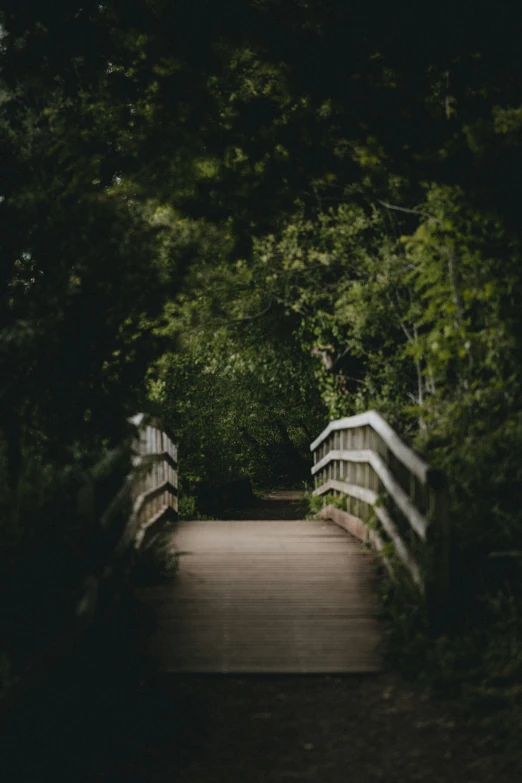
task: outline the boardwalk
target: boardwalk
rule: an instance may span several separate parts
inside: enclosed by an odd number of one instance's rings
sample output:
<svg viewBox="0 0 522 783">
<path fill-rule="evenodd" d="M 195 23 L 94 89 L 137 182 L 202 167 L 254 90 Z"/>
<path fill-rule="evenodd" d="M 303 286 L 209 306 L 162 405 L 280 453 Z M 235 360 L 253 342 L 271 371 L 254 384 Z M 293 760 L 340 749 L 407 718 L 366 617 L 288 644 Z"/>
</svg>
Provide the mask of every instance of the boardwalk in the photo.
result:
<svg viewBox="0 0 522 783">
<path fill-rule="evenodd" d="M 222 673 L 348 673 L 377 671 L 380 667 L 378 626 L 375 618 L 374 563 L 371 556 L 363 551 L 360 542 L 329 521 L 279 520 L 181 522 L 176 529 L 173 542 L 180 553 L 180 569 L 173 584 L 141 590 L 140 598 L 156 621 L 148 645 L 148 651 L 156 666 L 163 672 Z"/>
</svg>

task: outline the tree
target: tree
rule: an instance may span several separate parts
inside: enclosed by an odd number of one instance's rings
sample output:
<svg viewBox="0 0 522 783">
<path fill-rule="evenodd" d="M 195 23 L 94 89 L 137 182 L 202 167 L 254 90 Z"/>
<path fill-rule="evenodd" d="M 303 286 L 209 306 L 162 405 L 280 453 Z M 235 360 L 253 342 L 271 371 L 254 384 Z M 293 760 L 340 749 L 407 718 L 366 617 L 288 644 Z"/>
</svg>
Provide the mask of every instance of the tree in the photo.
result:
<svg viewBox="0 0 522 783">
<path fill-rule="evenodd" d="M 198 486 L 215 485 L 242 475 L 248 477 L 257 488 L 300 484 L 309 478 L 309 445 L 324 420 L 325 414 L 315 382 L 312 359 L 304 352 L 289 320 L 280 305 L 266 296 L 253 277 L 253 270 L 242 260 L 232 265 L 226 255 L 220 259 L 220 250 L 226 253 L 229 240 L 216 234 L 214 229 L 199 227 L 199 237 L 213 236 L 212 252 L 203 238 L 201 250 L 206 259 L 200 257 L 185 281 L 184 290 L 169 308 L 167 332 L 176 337 L 177 352 L 165 354 L 151 371 L 151 396 L 160 414 L 178 435 L 183 462 L 182 476 L 184 491 L 189 494 L 198 493 Z"/>
</svg>

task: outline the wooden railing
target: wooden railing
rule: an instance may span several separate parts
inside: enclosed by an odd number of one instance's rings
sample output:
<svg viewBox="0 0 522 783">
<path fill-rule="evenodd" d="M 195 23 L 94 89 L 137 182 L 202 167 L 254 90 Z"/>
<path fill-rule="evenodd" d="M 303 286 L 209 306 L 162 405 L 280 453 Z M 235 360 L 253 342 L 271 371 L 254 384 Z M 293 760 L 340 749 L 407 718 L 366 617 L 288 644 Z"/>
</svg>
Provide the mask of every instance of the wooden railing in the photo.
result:
<svg viewBox="0 0 522 783">
<path fill-rule="evenodd" d="M 346 508 L 337 508 L 337 501 L 325 506 L 319 516 L 331 518 L 362 540 L 368 540 L 383 556 L 384 561 L 392 576 L 395 569 L 394 560 L 402 563 L 414 584 L 427 595 L 435 612 L 440 612 L 446 606 L 449 592 L 449 523 L 446 481 L 442 473 L 434 469 L 402 441 L 396 433 L 377 412 L 369 412 L 331 422 L 311 445 L 314 461 L 312 472 L 315 482 L 314 495 L 333 495 Z M 386 557 L 391 549 L 396 557 Z"/>
<path fill-rule="evenodd" d="M 129 420 L 137 430 L 133 440 L 124 444 L 115 453 L 121 451 L 127 454 L 130 448 L 132 459 L 132 468 L 125 482 L 100 520 L 100 527 L 108 527 L 112 518 L 131 502 L 131 511 L 114 553 L 116 559 L 130 548 L 139 549 L 152 528 L 164 518 L 176 518 L 178 509 L 177 488 L 178 484 L 177 469 L 177 448 L 171 435 L 167 433 L 159 420 L 141 413 Z"/>
<path fill-rule="evenodd" d="M 177 515 L 178 505 L 177 447 L 158 419 L 139 414 L 130 421 L 138 428 L 138 435 L 133 445 L 132 499 L 133 507 L 130 522 L 130 533 L 133 537 L 137 548 L 141 545 L 148 531 L 164 517 L 173 517 Z"/>
<path fill-rule="evenodd" d="M 81 579 L 68 617 L 63 624 L 32 657 L 21 672 L 17 672 L 0 697 L 0 722 L 7 717 L 18 698 L 44 676 L 54 662 L 64 657 L 94 621 L 102 621 L 114 612 L 131 576 L 136 553 L 143 545 L 149 533 L 159 528 L 161 521 L 177 517 L 177 446 L 158 420 L 139 414 L 130 421 L 136 428 L 134 436 L 110 452 L 85 474 L 85 481 L 78 498 L 78 506 L 85 518 L 86 527 L 96 529 L 105 542 L 103 556 L 92 563 L 90 572 Z M 132 469 L 124 479 L 119 490 L 102 512 L 94 515 L 96 485 L 116 475 L 122 475 L 121 465 L 128 463 L 129 449 L 131 453 Z"/>
</svg>

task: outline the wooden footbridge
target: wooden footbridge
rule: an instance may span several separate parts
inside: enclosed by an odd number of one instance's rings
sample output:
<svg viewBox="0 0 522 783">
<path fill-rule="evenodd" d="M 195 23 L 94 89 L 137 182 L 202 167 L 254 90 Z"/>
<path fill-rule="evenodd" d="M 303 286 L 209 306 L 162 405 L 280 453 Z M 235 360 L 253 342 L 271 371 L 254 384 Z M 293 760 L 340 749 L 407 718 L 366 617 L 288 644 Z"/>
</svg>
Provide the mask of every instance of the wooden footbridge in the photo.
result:
<svg viewBox="0 0 522 783">
<path fill-rule="evenodd" d="M 371 552 L 377 551 L 393 580 L 400 567 L 416 587 L 425 594 L 434 623 L 441 623 L 448 591 L 447 520 L 446 490 L 443 478 L 410 449 L 375 411 L 331 423 L 310 447 L 314 455 L 315 495 L 323 496 L 325 502 L 316 520 L 272 520 L 186 521 L 174 523 L 171 542 L 179 557 L 179 570 L 173 584 L 142 590 L 140 596 L 156 625 L 149 641 L 149 654 L 161 671 L 223 673 L 306 673 L 373 672 L 381 667 L 380 633 L 375 592 L 375 559 Z M 148 514 L 154 522 L 176 505 L 174 481 L 165 483 L 169 448 L 157 422 L 146 424 L 141 440 L 142 462 L 157 459 L 155 471 L 141 478 L 139 497 L 152 504 Z"/>
<path fill-rule="evenodd" d="M 449 591 L 448 538 L 448 510 L 444 478 L 402 442 L 378 413 L 372 412 L 331 422 L 310 447 L 313 455 L 314 494 L 324 501 L 315 519 L 275 519 L 268 511 L 264 518 L 223 521 L 177 521 L 177 449 L 173 438 L 157 420 L 140 415 L 132 419 L 134 436 L 121 448 L 133 454 L 131 474 L 98 520 L 111 547 L 107 558 L 80 585 L 67 622 L 14 678 L 8 696 L 41 675 L 49 661 L 62 657 L 97 617 L 107 617 L 107 598 L 132 570 L 136 557 L 159 529 L 166 530 L 180 566 L 172 583 L 141 589 L 140 598 L 152 621 L 148 652 L 160 672 L 296 673 L 373 672 L 381 667 L 380 632 L 375 584 L 377 561 L 385 566 L 391 579 L 409 579 L 413 588 L 423 593 L 435 630 L 443 626 Z M 100 470 L 96 467 L 88 477 L 78 505 L 92 509 L 89 494 Z M 113 457 L 109 454 L 102 467 L 105 472 Z"/>
</svg>

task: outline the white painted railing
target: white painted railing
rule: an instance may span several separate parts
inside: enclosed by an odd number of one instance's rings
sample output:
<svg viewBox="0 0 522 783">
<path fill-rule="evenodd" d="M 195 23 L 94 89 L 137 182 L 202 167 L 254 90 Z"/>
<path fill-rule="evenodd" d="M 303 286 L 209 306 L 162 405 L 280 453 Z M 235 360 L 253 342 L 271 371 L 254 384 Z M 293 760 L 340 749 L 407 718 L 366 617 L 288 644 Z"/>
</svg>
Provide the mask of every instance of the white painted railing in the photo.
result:
<svg viewBox="0 0 522 783">
<path fill-rule="evenodd" d="M 23 670 L 15 675 L 0 696 L 0 721 L 8 714 L 20 696 L 42 678 L 51 666 L 70 651 L 94 621 L 108 611 L 106 604 L 116 604 L 132 570 L 136 552 L 142 545 L 148 533 L 157 528 L 162 521 L 177 516 L 177 446 L 159 421 L 140 413 L 130 421 L 136 427 L 135 435 L 107 454 L 85 474 L 85 480 L 77 499 L 79 512 L 91 527 L 107 532 L 115 525 L 120 532 L 105 556 L 104 562 L 93 564 L 91 571 L 81 578 L 70 614 L 65 622 L 33 656 Z M 121 470 L 121 462 L 128 464 L 129 449 L 131 453 L 131 471 L 124 479 L 118 491 L 99 515 L 94 515 L 94 500 L 96 483 Z M 110 533 L 107 538 L 114 540 Z"/>
<path fill-rule="evenodd" d="M 178 501 L 177 447 L 172 438 L 157 419 L 138 414 L 131 421 L 138 429 L 138 435 L 133 446 L 132 497 L 133 504 L 130 522 L 130 532 L 134 537 L 136 547 L 140 546 L 147 531 L 164 517 L 177 515 Z"/>
<path fill-rule="evenodd" d="M 367 540 L 384 555 L 388 569 L 393 572 L 393 560 L 401 561 L 414 583 L 423 591 L 428 590 L 434 602 L 442 606 L 447 601 L 449 588 L 448 511 L 446 481 L 442 473 L 434 469 L 402 441 L 398 435 L 376 411 L 369 412 L 331 422 L 311 445 L 314 461 L 312 472 L 315 482 L 314 495 L 342 498 L 345 508 L 337 508 L 337 501 L 324 506 L 320 515 L 332 519 L 363 540 Z M 396 558 L 385 556 L 391 547 Z"/>
</svg>

